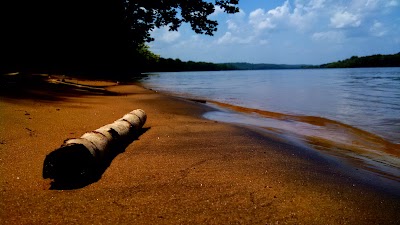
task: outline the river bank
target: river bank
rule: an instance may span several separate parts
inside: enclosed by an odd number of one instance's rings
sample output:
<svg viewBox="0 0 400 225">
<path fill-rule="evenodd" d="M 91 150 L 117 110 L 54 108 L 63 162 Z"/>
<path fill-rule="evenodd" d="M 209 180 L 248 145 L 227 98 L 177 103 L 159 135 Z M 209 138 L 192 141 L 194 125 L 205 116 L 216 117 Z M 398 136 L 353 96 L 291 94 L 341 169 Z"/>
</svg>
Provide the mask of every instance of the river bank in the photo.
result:
<svg viewBox="0 0 400 225">
<path fill-rule="evenodd" d="M 94 90 L 56 83 L 37 83 L 24 85 L 24 92 L 14 88 L 9 89 L 18 93 L 2 93 L 0 104 L 0 186 L 0 224 L 155 224 L 225 224 L 229 223 L 262 224 L 281 223 L 302 224 L 395 224 L 399 223 L 398 212 L 400 208 L 399 196 L 342 173 L 341 165 L 296 146 L 248 128 L 204 119 L 201 115 L 213 109 L 201 103 L 164 95 L 135 85 L 97 84 L 107 91 Z M 124 152 L 116 156 L 99 180 L 81 188 L 70 190 L 50 190 L 50 181 L 42 178 L 43 161 L 46 155 L 60 146 L 65 139 L 76 137 L 110 123 L 136 108 L 142 108 L 148 116 L 144 132 L 126 148 Z M 85 81 L 85 85 L 96 86 L 96 82 Z"/>
</svg>

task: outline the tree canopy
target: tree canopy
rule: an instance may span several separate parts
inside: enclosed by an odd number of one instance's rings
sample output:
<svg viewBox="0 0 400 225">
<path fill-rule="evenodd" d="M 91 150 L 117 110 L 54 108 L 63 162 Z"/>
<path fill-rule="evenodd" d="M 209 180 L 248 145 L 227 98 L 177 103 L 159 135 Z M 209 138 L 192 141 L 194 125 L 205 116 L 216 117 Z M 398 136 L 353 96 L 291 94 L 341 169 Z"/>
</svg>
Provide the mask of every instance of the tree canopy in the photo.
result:
<svg viewBox="0 0 400 225">
<path fill-rule="evenodd" d="M 1 29 L 3 38 L 1 49 L 2 54 L 6 60 L 1 63 L 1 67 L 11 70 L 28 70 L 42 72 L 70 71 L 75 72 L 107 72 L 119 70 L 123 72 L 140 67 L 140 62 L 135 62 L 141 57 L 139 49 L 143 48 L 142 44 L 153 40 L 150 34 L 153 29 L 168 26 L 171 31 L 175 31 L 184 23 L 188 23 L 195 32 L 200 34 L 213 35 L 217 28 L 217 22 L 207 17 L 214 12 L 215 6 L 219 6 L 227 13 L 233 13 L 238 12 L 238 0 L 217 0 L 213 2 L 201 0 L 92 0 L 40 0 L 36 1 L 26 0 L 15 1 L 11 0 L 3 8 Z"/>
<path fill-rule="evenodd" d="M 219 6 L 227 13 L 235 13 L 240 11 L 236 6 L 238 4 L 238 0 L 216 0 L 214 4 L 210 2 L 201 0 L 165 0 L 155 1 L 141 0 L 131 1 L 129 0 L 124 2 L 125 14 L 126 22 L 129 27 L 130 37 L 133 42 L 139 44 L 145 41 L 152 41 L 153 39 L 150 35 L 150 31 L 157 27 L 158 28 L 165 26 L 168 26 L 170 31 L 176 31 L 180 27 L 182 23 L 189 23 L 194 31 L 199 34 L 203 34 L 212 35 L 217 29 L 218 22 L 207 17 L 215 11 L 215 6 Z"/>
</svg>

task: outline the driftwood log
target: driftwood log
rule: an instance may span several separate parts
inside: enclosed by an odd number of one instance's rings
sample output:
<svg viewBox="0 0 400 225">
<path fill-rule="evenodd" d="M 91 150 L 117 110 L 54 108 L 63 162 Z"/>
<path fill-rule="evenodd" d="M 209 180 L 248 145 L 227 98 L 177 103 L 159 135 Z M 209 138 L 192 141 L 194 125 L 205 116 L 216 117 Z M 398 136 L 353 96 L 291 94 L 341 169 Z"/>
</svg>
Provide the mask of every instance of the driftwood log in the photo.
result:
<svg viewBox="0 0 400 225">
<path fill-rule="evenodd" d="M 97 169 L 108 163 L 110 159 L 113 155 L 117 155 L 123 145 L 138 134 L 145 122 L 147 117 L 145 112 L 140 109 L 136 109 L 111 124 L 106 125 L 98 129 L 84 134 L 79 138 L 69 139 L 65 140 L 61 147 L 48 154 L 44 160 L 43 171 L 43 178 L 49 178 L 55 180 L 74 180 L 87 179 L 95 174 Z"/>
</svg>

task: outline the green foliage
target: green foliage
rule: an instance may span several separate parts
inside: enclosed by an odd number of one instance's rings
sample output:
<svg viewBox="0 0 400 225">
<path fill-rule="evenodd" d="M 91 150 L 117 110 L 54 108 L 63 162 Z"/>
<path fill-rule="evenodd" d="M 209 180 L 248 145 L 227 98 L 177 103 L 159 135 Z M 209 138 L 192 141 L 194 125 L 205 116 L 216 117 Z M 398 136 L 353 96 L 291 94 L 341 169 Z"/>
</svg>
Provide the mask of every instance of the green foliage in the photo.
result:
<svg viewBox="0 0 400 225">
<path fill-rule="evenodd" d="M 140 44 L 137 49 L 136 51 L 140 58 L 141 58 L 145 61 L 149 63 L 155 63 L 159 61 L 160 60 L 160 56 L 155 54 L 154 53 L 150 51 L 149 46 L 145 44 Z"/>
<path fill-rule="evenodd" d="M 318 67 L 323 68 L 349 68 L 370 67 L 400 67 L 400 53 L 396 53 L 398 54 L 388 55 L 382 55 L 380 54 L 368 56 L 363 57 L 353 56 L 351 58 L 331 63 L 319 65 L 321 66 Z"/>
</svg>

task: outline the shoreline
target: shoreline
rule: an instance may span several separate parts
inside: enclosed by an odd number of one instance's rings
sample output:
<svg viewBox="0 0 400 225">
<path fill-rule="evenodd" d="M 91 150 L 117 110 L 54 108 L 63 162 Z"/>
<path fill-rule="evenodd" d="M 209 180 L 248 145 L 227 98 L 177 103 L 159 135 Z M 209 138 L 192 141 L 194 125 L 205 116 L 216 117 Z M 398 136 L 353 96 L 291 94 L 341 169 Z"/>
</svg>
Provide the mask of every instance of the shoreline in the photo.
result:
<svg viewBox="0 0 400 225">
<path fill-rule="evenodd" d="M 394 224 L 400 222 L 398 215 L 400 204 L 398 196 L 375 188 L 341 173 L 338 166 L 289 143 L 283 143 L 254 130 L 234 125 L 203 119 L 202 114 L 212 109 L 207 105 L 154 92 L 137 85 L 117 85 L 106 89 L 115 95 L 77 90 L 73 87 L 49 88 L 41 92 L 34 90 L 35 95 L 1 96 L 0 185 L 0 220 L 1 224 L 86 223 L 126 224 L 171 223 L 250 223 L 254 224 L 277 223 L 321 223 Z M 142 108 L 148 114 L 148 120 L 144 126 L 147 130 L 114 159 L 98 181 L 79 189 L 64 191 L 48 190 L 48 180 L 41 179 L 41 171 L 45 155 L 59 147 L 66 138 L 78 137 L 84 133 L 109 123 L 135 108 Z"/>
<path fill-rule="evenodd" d="M 350 71 L 342 70 L 322 74 L 305 70 L 294 72 L 290 70 L 276 71 L 244 71 L 240 73 L 228 72 L 197 72 L 186 77 L 185 72 L 179 73 L 162 73 L 154 76 L 150 75 L 143 80 L 144 84 L 149 87 L 179 95 L 209 99 L 233 105 L 256 109 L 261 111 L 292 116 L 299 115 L 314 117 L 321 117 L 340 122 L 379 136 L 390 142 L 400 145 L 397 126 L 400 113 L 396 108 L 396 98 L 384 95 L 385 92 L 396 94 L 398 89 L 393 89 L 391 79 L 395 84 L 399 71 L 374 70 L 365 72 L 355 69 Z M 373 77 L 380 76 L 382 83 Z M 366 82 L 361 82 L 361 76 Z M 367 89 L 371 85 L 372 90 Z M 378 85 L 382 85 L 379 90 Z"/>
<path fill-rule="evenodd" d="M 393 143 L 375 134 L 341 122 L 321 117 L 302 115 L 287 114 L 243 107 L 209 99 L 203 99 L 195 98 L 190 95 L 177 94 L 172 92 L 166 92 L 150 89 L 140 83 L 138 85 L 154 92 L 203 104 L 207 107 L 214 109 L 202 115 L 205 119 L 222 122 L 243 127 L 267 134 L 268 138 L 278 138 L 281 142 L 290 143 L 313 152 L 320 157 L 341 165 L 340 167 L 348 169 L 341 169 L 341 171 L 350 176 L 368 183 L 373 186 L 389 186 L 382 188 L 395 194 L 400 196 L 400 178 L 399 176 L 400 168 L 395 166 L 398 160 L 400 144 Z M 308 124 L 317 127 L 336 127 L 335 129 L 339 131 L 341 135 L 347 134 L 349 139 L 353 139 L 354 145 L 327 137 L 317 133 L 305 135 L 301 132 L 310 132 L 299 126 L 295 127 L 296 131 L 288 129 L 280 129 L 279 125 L 269 125 L 263 126 L 262 121 L 251 122 L 251 117 L 255 115 L 260 119 L 266 118 L 267 119 L 280 120 L 284 121 L 289 120 L 295 124 L 300 123 Z M 207 116 L 210 114 L 222 114 L 219 116 Z M 382 182 L 385 185 L 375 185 Z M 377 149 L 370 148 L 370 145 L 376 148 Z M 275 124 L 273 120 L 269 123 Z M 355 170 L 357 172 L 348 172 Z"/>
<path fill-rule="evenodd" d="M 221 111 L 204 117 L 208 119 L 212 119 L 224 122 L 252 127 L 290 139 L 302 146 L 309 148 L 327 157 L 332 157 L 356 168 L 362 169 L 373 173 L 377 176 L 381 176 L 393 182 L 392 183 L 400 189 L 400 164 L 399 156 L 400 144 L 390 142 L 382 137 L 377 135 L 341 122 L 321 117 L 287 114 L 243 107 L 210 100 L 205 101 Z M 277 124 L 277 121 L 282 121 L 282 124 Z M 262 119 L 268 119 L 263 123 Z M 232 118 L 226 116 L 231 114 Z M 281 127 L 286 125 L 286 128 Z"/>
</svg>

